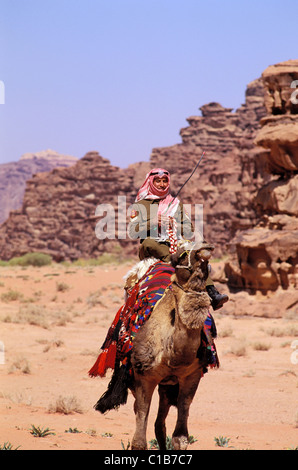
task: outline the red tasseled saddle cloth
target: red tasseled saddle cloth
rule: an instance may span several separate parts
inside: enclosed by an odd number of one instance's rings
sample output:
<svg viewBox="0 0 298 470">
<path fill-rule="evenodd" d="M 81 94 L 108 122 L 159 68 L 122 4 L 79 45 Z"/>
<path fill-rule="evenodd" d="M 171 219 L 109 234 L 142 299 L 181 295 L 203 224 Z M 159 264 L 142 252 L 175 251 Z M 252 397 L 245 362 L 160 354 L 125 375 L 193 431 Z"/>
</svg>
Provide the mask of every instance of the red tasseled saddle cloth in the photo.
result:
<svg viewBox="0 0 298 470">
<path fill-rule="evenodd" d="M 158 261 L 151 266 L 143 277 L 133 288 L 126 302 L 118 311 L 109 329 L 105 340 L 101 348 L 102 350 L 93 366 L 88 372 L 91 377 L 99 376 L 104 377 L 108 369 L 114 369 L 116 361 L 121 361 L 125 366 L 133 346 L 133 342 L 139 328 L 148 320 L 153 309 L 156 304 L 162 297 L 166 289 L 171 283 L 171 277 L 176 270 L 169 264 L 161 261 Z M 213 338 L 217 335 L 214 334 L 215 328 L 213 319 L 209 313 L 206 320 L 202 334 L 202 346 L 204 353 L 208 355 L 208 363 L 211 367 L 215 367 L 219 365 Z"/>
<path fill-rule="evenodd" d="M 176 272 L 170 264 L 158 261 L 149 268 L 147 272 L 143 277 L 133 288 L 126 302 L 118 311 L 109 329 L 105 340 L 102 346 L 102 350 L 95 363 L 89 372 L 89 376 L 99 376 L 103 377 L 109 368 L 114 369 L 115 362 L 120 360 L 124 365 L 133 346 L 133 342 L 138 330 L 150 316 L 154 307 L 164 294 L 165 290 L 171 283 L 171 276 Z"/>
</svg>

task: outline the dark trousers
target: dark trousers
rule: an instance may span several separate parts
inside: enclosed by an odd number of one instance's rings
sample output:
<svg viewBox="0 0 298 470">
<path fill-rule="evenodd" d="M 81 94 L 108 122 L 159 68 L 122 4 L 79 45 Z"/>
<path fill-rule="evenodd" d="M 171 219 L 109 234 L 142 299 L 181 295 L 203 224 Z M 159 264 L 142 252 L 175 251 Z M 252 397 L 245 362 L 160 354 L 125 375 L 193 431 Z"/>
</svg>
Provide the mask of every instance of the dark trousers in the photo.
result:
<svg viewBox="0 0 298 470">
<path fill-rule="evenodd" d="M 165 262 L 170 262 L 170 258 L 171 256 L 169 250 L 169 244 L 166 242 L 158 242 L 155 240 L 150 238 L 146 238 L 141 244 L 139 251 L 139 256 L 140 260 L 142 260 L 149 257 L 154 257 L 158 259 L 160 259 Z"/>
</svg>

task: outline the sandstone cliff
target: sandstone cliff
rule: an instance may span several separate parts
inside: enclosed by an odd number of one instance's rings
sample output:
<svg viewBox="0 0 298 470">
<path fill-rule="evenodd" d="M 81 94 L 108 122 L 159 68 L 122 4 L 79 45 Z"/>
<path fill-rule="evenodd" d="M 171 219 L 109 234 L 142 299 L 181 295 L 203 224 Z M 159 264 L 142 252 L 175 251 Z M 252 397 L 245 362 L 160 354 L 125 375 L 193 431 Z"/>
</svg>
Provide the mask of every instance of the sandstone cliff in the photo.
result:
<svg viewBox="0 0 298 470">
<path fill-rule="evenodd" d="M 10 216 L 0 228 L 0 255 L 2 259 L 9 259 L 27 252 L 38 251 L 50 254 L 54 260 L 60 261 L 65 259 L 72 260 L 82 257 L 94 257 L 112 248 L 117 242 L 107 240 L 99 241 L 95 235 L 96 220 L 94 217 L 97 204 L 108 203 L 117 209 L 117 197 L 124 194 L 129 196 L 129 191 L 132 191 L 132 171 L 120 169 L 111 165 L 109 161 L 103 158 L 96 152 L 89 152 L 73 166 L 68 168 L 57 168 L 48 173 L 40 173 L 28 180 L 23 202 L 21 209 L 12 211 Z"/>
<path fill-rule="evenodd" d="M 290 85 L 298 79 L 298 60 L 294 60 L 268 67 L 262 75 L 265 93 L 266 115 L 260 121 L 261 127 L 255 139 L 256 144 L 264 148 L 265 168 L 270 178 L 269 182 L 264 182 L 252 200 L 257 218 L 255 227 L 242 231 L 238 231 L 230 246 L 230 251 L 235 253 L 226 266 L 226 272 L 230 288 L 245 289 L 253 293 L 259 291 L 264 293 L 279 291 L 279 307 L 281 312 L 298 305 L 297 289 L 298 231 L 298 114 L 298 103 L 293 97 L 293 90 Z"/>
<path fill-rule="evenodd" d="M 217 257 L 227 253 L 227 245 L 238 230 L 253 226 L 256 219 L 255 211 L 252 205 L 252 197 L 262 185 L 264 175 L 263 161 L 256 158 L 259 152 L 254 143 L 256 134 L 260 127 L 259 121 L 265 114 L 263 86 L 261 80 L 256 80 L 247 86 L 245 103 L 234 112 L 229 108 L 223 108 L 219 103 L 210 103 L 201 107 L 202 116 L 192 116 L 187 119 L 189 126 L 181 130 L 182 143 L 170 147 L 153 150 L 151 157 L 151 166 L 165 166 L 173 173 L 173 182 L 176 190 L 180 187 L 199 159 L 203 150 L 206 154 L 198 170 L 182 192 L 180 197 L 184 203 L 203 204 L 204 218 L 204 237 L 215 244 Z"/>
<path fill-rule="evenodd" d="M 0 164 L 0 224 L 6 220 L 11 210 L 18 209 L 22 206 L 23 198 L 27 180 L 31 178 L 34 173 L 47 172 L 57 167 L 67 167 L 72 165 L 78 160 L 74 157 L 60 154 L 52 150 L 51 150 L 34 153 L 27 153 L 22 156 L 19 161 L 2 164 Z"/>
</svg>

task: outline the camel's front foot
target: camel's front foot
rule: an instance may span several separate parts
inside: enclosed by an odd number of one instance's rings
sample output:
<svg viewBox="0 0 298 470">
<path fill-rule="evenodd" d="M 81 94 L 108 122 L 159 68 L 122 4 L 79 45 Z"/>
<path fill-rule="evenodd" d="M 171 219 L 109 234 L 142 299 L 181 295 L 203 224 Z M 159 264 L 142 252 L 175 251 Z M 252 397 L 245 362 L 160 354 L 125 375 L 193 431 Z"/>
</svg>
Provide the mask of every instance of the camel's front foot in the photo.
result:
<svg viewBox="0 0 298 470">
<path fill-rule="evenodd" d="M 132 441 L 131 448 L 133 450 L 147 450 L 147 442 L 142 439 L 138 439 L 134 437 Z"/>
<path fill-rule="evenodd" d="M 186 436 L 173 436 L 172 439 L 172 444 L 175 450 L 187 450 L 187 449 L 189 442 L 188 437 Z"/>
</svg>

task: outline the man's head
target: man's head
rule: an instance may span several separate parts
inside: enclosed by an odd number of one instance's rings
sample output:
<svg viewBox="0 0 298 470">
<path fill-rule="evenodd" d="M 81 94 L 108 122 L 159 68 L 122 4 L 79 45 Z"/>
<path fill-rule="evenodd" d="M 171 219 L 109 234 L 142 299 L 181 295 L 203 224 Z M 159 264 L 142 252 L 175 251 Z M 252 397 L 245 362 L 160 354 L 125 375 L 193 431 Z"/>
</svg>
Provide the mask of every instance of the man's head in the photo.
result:
<svg viewBox="0 0 298 470">
<path fill-rule="evenodd" d="M 153 169 L 149 174 L 149 184 L 153 193 L 158 194 L 159 192 L 162 197 L 166 191 L 167 194 L 169 190 L 170 180 L 170 176 L 168 171 L 163 169 Z"/>
<path fill-rule="evenodd" d="M 161 168 L 156 168 L 147 173 L 145 181 L 139 191 L 136 200 L 137 201 L 144 198 L 159 198 L 163 199 L 169 194 L 170 182 L 170 174 L 168 171 Z"/>
</svg>

